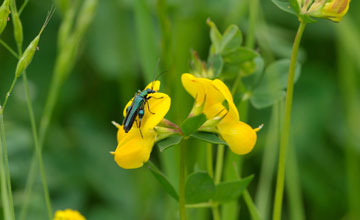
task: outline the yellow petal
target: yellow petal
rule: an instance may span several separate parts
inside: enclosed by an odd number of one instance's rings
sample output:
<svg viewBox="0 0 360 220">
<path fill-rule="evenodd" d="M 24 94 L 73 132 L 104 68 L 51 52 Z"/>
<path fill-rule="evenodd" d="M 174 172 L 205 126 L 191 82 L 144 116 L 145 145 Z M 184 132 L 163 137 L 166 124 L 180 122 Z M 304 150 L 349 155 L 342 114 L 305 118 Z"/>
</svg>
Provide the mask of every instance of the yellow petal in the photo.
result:
<svg viewBox="0 0 360 220">
<path fill-rule="evenodd" d="M 150 129 L 144 130 L 146 129 L 141 129 L 143 137 L 142 137 L 138 128 L 132 128 L 129 133 L 125 134 L 121 131 L 118 132 L 118 145 L 115 151 L 114 155 L 114 159 L 119 166 L 125 169 L 133 169 L 138 168 L 143 166 L 144 162 L 148 162 L 152 148 L 155 142 L 155 138 L 156 134 L 154 130 Z M 122 127 L 118 130 L 123 130 Z"/>
<path fill-rule="evenodd" d="M 347 12 L 349 8 L 350 0 L 333 0 L 327 3 L 326 3 L 322 11 L 322 16 L 326 17 L 331 20 L 338 22 L 340 21 Z"/>
<path fill-rule="evenodd" d="M 201 104 L 205 101 L 204 106 L 203 112 L 207 117 L 209 119 L 215 117 L 220 112 L 226 110 L 222 103 L 225 99 L 223 95 L 213 86 L 213 81 L 205 78 L 197 78 L 191 74 L 185 73 L 182 76 L 182 83 L 186 91 L 194 98 L 196 103 Z"/>
<path fill-rule="evenodd" d="M 221 93 L 225 98 L 229 106 L 229 111 L 228 113 L 223 120 L 234 121 L 239 121 L 239 114 L 235 104 L 234 103 L 232 95 L 229 89 L 228 88 L 221 80 L 215 79 L 213 82 L 213 84 Z"/>
<path fill-rule="evenodd" d="M 156 80 L 157 81 L 154 81 L 150 83 L 146 86 L 144 90 L 149 88 L 150 89 L 157 91 L 161 90 L 160 89 L 160 81 Z"/>
<path fill-rule="evenodd" d="M 159 93 L 150 94 L 152 98 L 148 99 L 147 104 L 145 104 L 144 109 L 144 116 L 142 120 L 142 124 L 141 128 L 144 129 L 153 129 L 156 125 L 160 123 L 161 121 L 165 116 L 169 110 L 170 109 L 171 101 L 170 97 L 166 94 L 157 92 Z"/>
<path fill-rule="evenodd" d="M 242 121 L 225 122 L 222 120 L 218 125 L 217 127 L 221 136 L 224 140 L 229 146 L 232 151 L 236 154 L 242 155 L 245 154 L 249 153 L 254 147 L 256 143 L 257 137 L 255 130 L 245 123 L 241 122 Z"/>
<path fill-rule="evenodd" d="M 65 210 L 60 210 L 56 211 L 54 218 L 54 220 L 86 220 L 85 217 L 80 214 L 81 213 L 75 210 L 67 209 Z"/>
</svg>

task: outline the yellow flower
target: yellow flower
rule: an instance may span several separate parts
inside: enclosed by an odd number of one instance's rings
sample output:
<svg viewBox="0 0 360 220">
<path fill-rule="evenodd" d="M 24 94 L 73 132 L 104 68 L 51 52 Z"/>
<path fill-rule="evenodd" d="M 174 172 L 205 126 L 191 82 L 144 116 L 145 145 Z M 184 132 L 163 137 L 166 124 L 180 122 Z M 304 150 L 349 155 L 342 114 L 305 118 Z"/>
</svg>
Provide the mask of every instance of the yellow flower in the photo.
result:
<svg viewBox="0 0 360 220">
<path fill-rule="evenodd" d="M 210 122 L 212 120 L 216 121 L 216 130 L 228 145 L 233 152 L 240 155 L 248 153 L 252 150 L 256 142 L 257 138 L 256 131 L 259 129 L 253 129 L 248 125 L 240 121 L 238 111 L 232 97 L 231 93 L 226 85 L 222 81 L 217 79 L 213 80 L 202 78 L 198 78 L 185 72 L 182 76 L 182 83 L 187 92 L 193 97 L 195 98 L 195 106 L 203 106 L 202 111 Z M 223 103 L 226 101 L 228 109 Z"/>
<path fill-rule="evenodd" d="M 67 209 L 65 210 L 60 210 L 56 211 L 55 215 L 54 220 L 86 220 L 85 217 L 80 214 L 81 213 L 75 210 Z"/>
<path fill-rule="evenodd" d="M 342 18 L 347 12 L 349 8 L 349 5 L 351 0 L 331 0 L 327 2 L 322 10 L 323 16 L 329 19 L 334 21 L 339 22 Z"/>
<path fill-rule="evenodd" d="M 303 14 L 307 14 L 307 15 L 315 17 L 324 18 L 337 22 L 339 22 L 347 12 L 348 11 L 351 0 L 307 0 L 304 2 L 300 2 L 301 12 Z"/>
<path fill-rule="evenodd" d="M 115 125 L 118 129 L 117 138 L 118 144 L 115 152 L 112 152 L 114 159 L 119 166 L 126 169 L 135 169 L 143 166 L 144 162 L 148 161 L 154 144 L 156 140 L 157 134 L 155 127 L 159 124 L 167 113 L 170 107 L 171 101 L 170 97 L 163 93 L 157 92 L 150 95 L 153 98 L 150 98 L 144 108 L 144 115 L 139 129 L 135 123 L 128 133 L 124 132 L 123 126 L 115 123 Z M 149 88 L 159 92 L 160 84 L 159 80 L 149 84 L 145 89 Z M 127 107 L 131 105 L 132 101 L 131 99 L 124 109 L 124 115 L 125 117 Z M 136 118 L 138 122 L 138 115 Z"/>
</svg>

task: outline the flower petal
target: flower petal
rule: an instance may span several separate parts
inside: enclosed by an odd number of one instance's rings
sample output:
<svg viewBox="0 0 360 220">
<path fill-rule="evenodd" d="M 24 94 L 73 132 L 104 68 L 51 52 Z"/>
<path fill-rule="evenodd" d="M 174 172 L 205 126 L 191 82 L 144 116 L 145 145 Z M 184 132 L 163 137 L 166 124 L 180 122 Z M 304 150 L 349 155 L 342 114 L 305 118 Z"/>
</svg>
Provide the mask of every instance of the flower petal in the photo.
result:
<svg viewBox="0 0 360 220">
<path fill-rule="evenodd" d="M 214 87 L 219 90 L 222 95 L 223 95 L 229 106 L 229 111 L 228 113 L 223 120 L 235 121 L 233 120 L 239 121 L 239 114 L 235 104 L 234 103 L 232 95 L 229 89 L 228 88 L 221 80 L 215 79 L 213 82 Z"/>
<path fill-rule="evenodd" d="M 156 81 L 153 81 L 146 86 L 144 90 L 149 89 L 147 88 L 157 91 L 161 90 L 160 89 L 160 81 L 158 80 L 154 80 Z"/>
<path fill-rule="evenodd" d="M 224 140 L 229 146 L 232 151 L 236 154 L 242 155 L 248 153 L 252 150 L 256 143 L 257 137 L 257 135 L 254 129 L 253 129 L 247 124 L 240 121 L 227 122 L 223 122 L 223 119 L 218 125 L 217 127 L 219 131 L 220 134 Z"/>
<path fill-rule="evenodd" d="M 167 94 L 158 92 L 156 93 L 151 94 L 151 98 L 149 99 L 148 100 L 144 107 L 144 116 L 142 120 L 142 124 L 141 128 L 144 129 L 153 129 L 156 125 L 160 123 L 167 113 L 169 111 L 171 103 L 171 99 Z"/>
<path fill-rule="evenodd" d="M 144 130 L 146 129 L 141 130 L 143 136 L 142 137 L 138 128 L 134 128 L 129 131 L 129 133 L 121 136 L 121 131 L 118 132 L 118 141 L 118 145 L 114 153 L 114 159 L 119 166 L 125 169 L 133 169 L 137 168 L 142 167 L 144 162 L 148 161 L 152 150 L 152 148 L 155 142 L 155 138 L 156 134 L 154 130 L 150 129 Z M 123 130 L 122 127 L 118 130 Z M 119 136 L 120 132 L 120 138 Z"/>
<path fill-rule="evenodd" d="M 80 212 L 79 212 L 75 210 L 68 209 L 64 210 L 57 210 L 54 217 L 54 220 L 86 220 L 84 216 L 81 215 Z"/>
<path fill-rule="evenodd" d="M 197 78 L 191 74 L 185 73 L 182 76 L 182 83 L 186 91 L 194 98 L 196 103 L 201 104 L 205 101 L 204 106 L 203 112 L 207 117 L 209 119 L 214 117 L 218 115 L 225 107 L 221 104 L 224 100 L 224 96 L 213 86 L 213 81 L 205 78 Z"/>
</svg>

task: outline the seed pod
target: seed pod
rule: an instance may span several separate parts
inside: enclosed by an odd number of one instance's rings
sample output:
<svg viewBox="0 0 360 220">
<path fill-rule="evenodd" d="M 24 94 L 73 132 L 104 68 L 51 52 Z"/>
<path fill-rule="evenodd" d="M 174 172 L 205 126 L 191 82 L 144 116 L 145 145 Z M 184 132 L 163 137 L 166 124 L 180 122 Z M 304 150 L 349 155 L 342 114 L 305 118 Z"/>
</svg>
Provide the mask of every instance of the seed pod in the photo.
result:
<svg viewBox="0 0 360 220">
<path fill-rule="evenodd" d="M 55 7 L 51 8 L 43 25 L 39 33 L 34 39 L 28 46 L 20 58 L 17 64 L 15 75 L 17 77 L 21 76 L 22 72 L 25 71 L 28 66 L 32 60 L 33 57 L 37 48 L 40 38 L 41 35 L 51 18 L 55 11 Z"/>
<path fill-rule="evenodd" d="M 5 28 L 7 24 L 8 18 L 10 12 L 9 8 L 10 4 L 10 0 L 5 0 L 1 6 L 0 7 L 0 36 L 1 34 Z"/>
<path fill-rule="evenodd" d="M 23 54 L 19 60 L 17 64 L 16 71 L 16 77 L 19 77 L 23 71 L 27 68 L 31 61 L 34 55 L 40 39 L 40 34 L 35 37 L 35 38 L 29 45 L 26 49 Z"/>
<path fill-rule="evenodd" d="M 19 17 L 19 15 L 17 11 L 12 13 L 12 16 L 14 28 L 14 34 L 15 40 L 17 44 L 19 50 L 21 50 L 23 42 L 23 29 L 21 21 Z"/>
</svg>

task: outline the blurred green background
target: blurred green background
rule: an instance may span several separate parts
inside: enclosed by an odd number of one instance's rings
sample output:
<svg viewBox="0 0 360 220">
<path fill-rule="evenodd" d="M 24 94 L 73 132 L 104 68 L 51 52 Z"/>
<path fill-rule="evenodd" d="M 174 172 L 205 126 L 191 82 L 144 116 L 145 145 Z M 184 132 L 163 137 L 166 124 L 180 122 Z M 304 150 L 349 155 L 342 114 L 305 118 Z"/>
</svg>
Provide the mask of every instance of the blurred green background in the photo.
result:
<svg viewBox="0 0 360 220">
<path fill-rule="evenodd" d="M 163 91 L 172 96 L 172 105 L 167 117 L 179 124 L 191 109 L 192 100 L 180 85 L 180 74 L 190 71 L 190 49 L 198 51 L 201 58 L 206 59 L 210 45 L 209 28 L 205 22 L 209 16 L 223 32 L 229 24 L 238 24 L 246 39 L 248 24 L 248 0 L 167 0 L 108 0 L 99 1 L 96 16 L 80 47 L 80 53 L 75 66 L 63 87 L 57 103 L 43 151 L 46 172 L 52 202 L 54 210 L 68 208 L 77 209 L 89 219 L 137 219 L 141 220 L 176 219 L 178 210 L 175 201 L 165 193 L 146 167 L 135 170 L 125 170 L 117 166 L 109 152 L 116 148 L 116 130 L 111 121 L 121 122 L 123 107 L 138 89 L 142 89 L 153 77 L 157 60 L 161 61 L 161 70 L 169 70 L 161 78 Z M 350 119 L 346 92 L 347 84 L 342 84 L 342 78 L 349 75 L 349 69 L 355 73 L 355 78 L 349 82 L 356 86 L 352 93 L 359 108 L 360 62 L 359 50 L 360 32 L 360 3 L 354 0 L 344 23 L 337 24 L 324 20 L 308 26 L 304 34 L 300 59 L 303 64 L 302 74 L 295 87 L 292 123 L 292 145 L 296 151 L 296 160 L 290 156 L 289 160 L 296 161 L 298 170 L 288 181 L 296 181 L 284 193 L 284 219 L 346 219 L 349 211 L 348 193 L 356 193 L 348 189 L 349 167 L 360 176 L 359 162 L 349 166 L 349 162 L 360 159 L 359 142 L 350 141 L 350 145 L 358 148 L 349 152 L 349 135 L 359 141 L 360 131 L 350 131 L 346 121 L 359 121 L 359 110 Z M 17 215 L 22 204 L 25 182 L 34 148 L 22 83 L 19 79 L 4 114 L 12 184 Z M 27 71 L 37 120 L 41 116 L 52 76 L 57 50 L 57 35 L 62 16 L 59 7 L 40 39 L 39 49 Z M 269 0 L 260 0 L 260 15 L 264 22 L 256 27 L 257 47 L 264 37 L 270 44 L 270 52 L 276 59 L 289 57 L 292 43 L 298 23 L 296 18 L 280 10 Z M 248 123 L 254 127 L 264 122 L 265 127 L 259 134 L 257 145 L 251 153 L 244 156 L 243 175 L 256 174 L 249 190 L 255 201 L 261 168 L 272 108 L 258 109 L 251 107 Z M 37 34 L 51 6 L 52 1 L 30 1 L 21 17 L 24 29 L 24 45 L 28 44 Z M 0 93 L 2 101 L 13 79 L 17 60 L 4 47 L 0 47 Z M 160 154 L 155 146 L 151 157 L 166 173 L 176 186 L 178 172 L 177 147 Z M 28 219 L 47 219 L 39 174 L 30 202 Z M 191 172 L 195 160 L 200 168 L 206 159 L 202 145 L 192 141 L 187 151 L 192 155 L 188 165 Z M 189 219 L 211 219 L 210 210 L 189 210 Z M 15 44 L 12 35 L 11 22 L 0 38 L 15 48 Z M 240 214 L 241 219 L 250 219 L 246 207 L 240 198 L 241 209 Z M 275 178 L 268 183 L 274 189 Z M 273 193 L 270 193 L 269 201 L 273 201 Z M 167 3 L 167 14 L 162 11 Z M 275 177 L 275 172 L 269 174 Z"/>
</svg>

